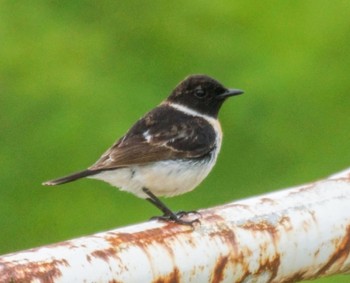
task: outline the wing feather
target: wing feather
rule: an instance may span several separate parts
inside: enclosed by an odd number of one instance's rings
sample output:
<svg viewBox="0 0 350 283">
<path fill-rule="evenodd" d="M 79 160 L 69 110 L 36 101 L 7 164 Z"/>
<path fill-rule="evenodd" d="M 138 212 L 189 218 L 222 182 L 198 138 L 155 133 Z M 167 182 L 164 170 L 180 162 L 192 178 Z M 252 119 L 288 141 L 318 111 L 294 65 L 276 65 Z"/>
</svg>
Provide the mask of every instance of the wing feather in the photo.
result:
<svg viewBox="0 0 350 283">
<path fill-rule="evenodd" d="M 198 116 L 192 116 L 178 111 L 168 106 L 162 105 L 150 112 L 136 123 L 128 132 L 109 149 L 105 152 L 97 162 L 88 169 L 93 170 L 106 170 L 134 165 L 140 165 L 154 162 L 162 160 L 187 159 L 198 158 L 207 154 L 215 147 L 216 135 L 215 131 L 210 123 L 203 118 Z"/>
</svg>

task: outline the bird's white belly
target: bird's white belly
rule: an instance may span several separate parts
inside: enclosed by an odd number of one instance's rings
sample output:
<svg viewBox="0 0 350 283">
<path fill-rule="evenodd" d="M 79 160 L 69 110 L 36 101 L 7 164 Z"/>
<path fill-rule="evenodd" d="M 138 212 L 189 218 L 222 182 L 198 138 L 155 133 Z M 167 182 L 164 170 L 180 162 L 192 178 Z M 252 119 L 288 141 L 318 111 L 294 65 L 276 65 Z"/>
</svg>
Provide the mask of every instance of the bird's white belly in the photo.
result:
<svg viewBox="0 0 350 283">
<path fill-rule="evenodd" d="M 148 188 L 151 192 L 157 196 L 164 196 L 169 197 L 185 193 L 192 190 L 208 175 L 215 163 L 217 154 L 214 152 L 211 158 L 209 156 L 206 160 L 198 161 L 193 160 L 189 161 L 181 160 L 168 160 L 141 166 L 133 166 L 114 170 L 104 171 L 98 174 L 88 177 L 90 178 L 102 180 L 110 184 L 119 188 L 123 191 L 127 191 L 132 193 L 141 198 L 147 198 L 147 195 L 141 190 L 144 188 Z"/>
</svg>

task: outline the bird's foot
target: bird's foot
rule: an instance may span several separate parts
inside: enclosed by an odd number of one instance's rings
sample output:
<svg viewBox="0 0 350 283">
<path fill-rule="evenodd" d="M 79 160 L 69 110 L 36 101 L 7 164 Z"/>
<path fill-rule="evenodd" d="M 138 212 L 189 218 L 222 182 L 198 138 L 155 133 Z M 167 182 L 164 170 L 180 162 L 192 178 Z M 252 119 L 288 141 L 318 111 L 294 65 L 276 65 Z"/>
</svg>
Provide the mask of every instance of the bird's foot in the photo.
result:
<svg viewBox="0 0 350 283">
<path fill-rule="evenodd" d="M 200 215 L 200 213 L 196 211 L 180 211 L 176 213 L 166 214 L 162 215 L 164 216 L 156 216 L 151 218 L 151 220 L 158 220 L 168 222 L 172 222 L 183 225 L 187 225 L 193 227 L 193 226 L 195 223 L 199 223 L 200 225 L 200 220 L 197 218 L 193 220 L 186 220 L 180 219 L 184 216 L 186 216 L 190 214 L 196 214 Z"/>
<path fill-rule="evenodd" d="M 175 213 L 175 215 L 181 218 L 181 217 L 186 216 L 190 214 L 195 214 L 201 216 L 201 215 L 198 211 L 194 210 L 190 211 L 179 211 Z"/>
</svg>

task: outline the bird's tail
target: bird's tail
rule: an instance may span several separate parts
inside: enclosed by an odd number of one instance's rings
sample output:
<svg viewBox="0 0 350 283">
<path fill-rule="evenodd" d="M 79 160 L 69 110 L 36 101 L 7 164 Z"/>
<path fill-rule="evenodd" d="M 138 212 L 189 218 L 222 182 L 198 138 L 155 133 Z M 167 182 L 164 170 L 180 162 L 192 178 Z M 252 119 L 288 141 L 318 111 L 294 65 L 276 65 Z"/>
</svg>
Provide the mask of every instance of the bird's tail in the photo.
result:
<svg viewBox="0 0 350 283">
<path fill-rule="evenodd" d="M 47 185 L 49 186 L 58 185 L 74 181 L 81 178 L 96 174 L 99 171 L 89 170 L 84 170 L 67 176 L 51 180 L 47 181 L 42 183 L 42 185 Z"/>
</svg>

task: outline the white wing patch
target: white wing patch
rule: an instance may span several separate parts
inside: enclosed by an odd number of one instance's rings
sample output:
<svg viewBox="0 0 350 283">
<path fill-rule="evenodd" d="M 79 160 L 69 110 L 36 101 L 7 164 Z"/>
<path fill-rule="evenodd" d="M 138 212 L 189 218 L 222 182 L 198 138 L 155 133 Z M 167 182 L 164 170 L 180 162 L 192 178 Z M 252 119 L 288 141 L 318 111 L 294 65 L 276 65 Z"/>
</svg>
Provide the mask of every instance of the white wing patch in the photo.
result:
<svg viewBox="0 0 350 283">
<path fill-rule="evenodd" d="M 149 130 L 146 131 L 142 134 L 145 139 L 148 143 L 151 141 L 152 137 L 153 136 L 149 134 Z"/>
</svg>

